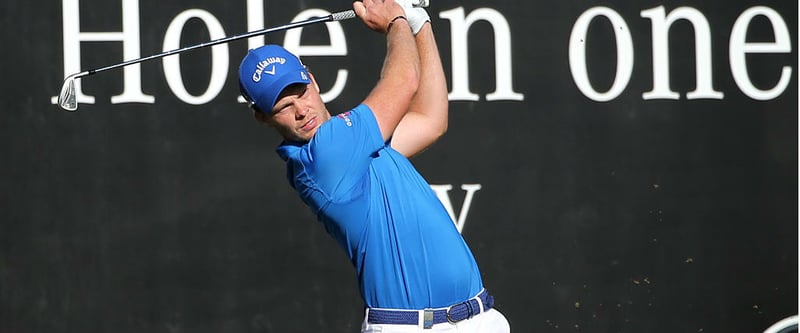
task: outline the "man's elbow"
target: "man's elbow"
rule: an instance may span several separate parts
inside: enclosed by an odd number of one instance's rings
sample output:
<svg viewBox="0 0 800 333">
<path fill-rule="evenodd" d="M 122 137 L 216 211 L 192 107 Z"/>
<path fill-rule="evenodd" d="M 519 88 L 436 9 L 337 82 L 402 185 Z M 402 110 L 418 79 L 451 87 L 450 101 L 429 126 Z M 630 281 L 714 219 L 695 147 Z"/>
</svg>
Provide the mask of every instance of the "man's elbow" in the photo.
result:
<svg viewBox="0 0 800 333">
<path fill-rule="evenodd" d="M 414 96 L 417 92 L 420 86 L 420 73 L 418 68 L 413 67 L 405 71 L 404 86 L 407 86 L 411 95 Z"/>
<path fill-rule="evenodd" d="M 448 129 L 448 120 L 447 122 L 446 118 L 440 126 L 437 133 L 437 139 L 438 139 L 445 135 Z"/>
<path fill-rule="evenodd" d="M 432 141 L 437 141 L 446 134 L 446 133 L 448 129 L 448 121 L 446 117 L 445 118 L 441 118 L 436 121 L 433 125 L 430 132 L 432 137 Z"/>
</svg>

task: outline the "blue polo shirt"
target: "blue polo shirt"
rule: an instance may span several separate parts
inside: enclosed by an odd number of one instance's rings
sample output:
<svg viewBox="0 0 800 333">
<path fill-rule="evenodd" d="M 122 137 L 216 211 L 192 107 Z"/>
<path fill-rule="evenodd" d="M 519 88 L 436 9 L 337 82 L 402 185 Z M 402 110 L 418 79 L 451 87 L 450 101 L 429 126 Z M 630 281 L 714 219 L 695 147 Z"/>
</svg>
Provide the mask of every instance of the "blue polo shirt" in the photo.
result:
<svg viewBox="0 0 800 333">
<path fill-rule="evenodd" d="M 383 140 L 376 120 L 370 108 L 362 104 L 350 111 L 334 117 L 320 126 L 313 138 L 307 143 L 284 142 L 276 151 L 286 161 L 288 181 L 345 251 L 356 270 L 361 294 L 366 306 L 373 308 L 415 309 L 445 307 L 465 300 L 477 294 L 483 287 L 479 271 L 473 256 L 445 209 L 428 184 L 408 160 Z"/>
</svg>

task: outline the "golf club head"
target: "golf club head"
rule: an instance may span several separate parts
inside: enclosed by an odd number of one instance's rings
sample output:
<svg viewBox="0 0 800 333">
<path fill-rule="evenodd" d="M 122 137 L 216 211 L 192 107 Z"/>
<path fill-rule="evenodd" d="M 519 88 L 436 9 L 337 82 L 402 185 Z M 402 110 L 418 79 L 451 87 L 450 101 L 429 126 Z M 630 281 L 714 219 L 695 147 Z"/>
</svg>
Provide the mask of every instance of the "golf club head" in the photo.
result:
<svg viewBox="0 0 800 333">
<path fill-rule="evenodd" d="M 64 82 L 61 89 L 58 99 L 58 103 L 61 108 L 67 111 L 76 111 L 78 105 L 76 95 L 75 83 L 75 79 L 76 75 L 74 74 L 67 77 Z"/>
</svg>

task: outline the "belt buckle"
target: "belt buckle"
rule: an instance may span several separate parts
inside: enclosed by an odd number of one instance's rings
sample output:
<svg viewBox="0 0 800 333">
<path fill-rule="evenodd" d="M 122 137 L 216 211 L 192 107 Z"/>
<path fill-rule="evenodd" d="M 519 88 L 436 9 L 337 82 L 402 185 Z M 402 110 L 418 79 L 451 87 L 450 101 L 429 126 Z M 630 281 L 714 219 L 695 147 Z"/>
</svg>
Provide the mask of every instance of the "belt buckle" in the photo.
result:
<svg viewBox="0 0 800 333">
<path fill-rule="evenodd" d="M 465 319 L 471 318 L 474 314 L 473 310 L 469 304 L 469 300 L 454 305 L 452 305 L 447 308 L 445 314 L 446 314 L 446 318 L 450 323 L 454 324 Z M 462 305 L 466 305 L 468 311 L 468 315 L 464 318 L 458 319 L 459 320 L 454 319 L 451 315 L 451 310 L 454 308 Z"/>
<path fill-rule="evenodd" d="M 426 329 L 431 329 L 434 323 L 434 311 L 430 309 L 425 309 L 423 315 L 423 328 Z"/>
</svg>

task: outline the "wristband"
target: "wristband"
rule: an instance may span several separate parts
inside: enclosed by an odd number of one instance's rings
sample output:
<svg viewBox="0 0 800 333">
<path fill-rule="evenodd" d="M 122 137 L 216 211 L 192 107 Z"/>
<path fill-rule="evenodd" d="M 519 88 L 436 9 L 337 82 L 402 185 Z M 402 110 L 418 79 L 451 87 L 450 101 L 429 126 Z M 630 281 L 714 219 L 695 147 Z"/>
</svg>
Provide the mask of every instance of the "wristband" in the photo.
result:
<svg viewBox="0 0 800 333">
<path fill-rule="evenodd" d="M 388 34 L 392 26 L 398 19 L 402 19 L 408 21 L 406 17 L 402 15 L 399 15 L 392 19 L 388 24 L 386 30 L 386 34 Z"/>
</svg>

